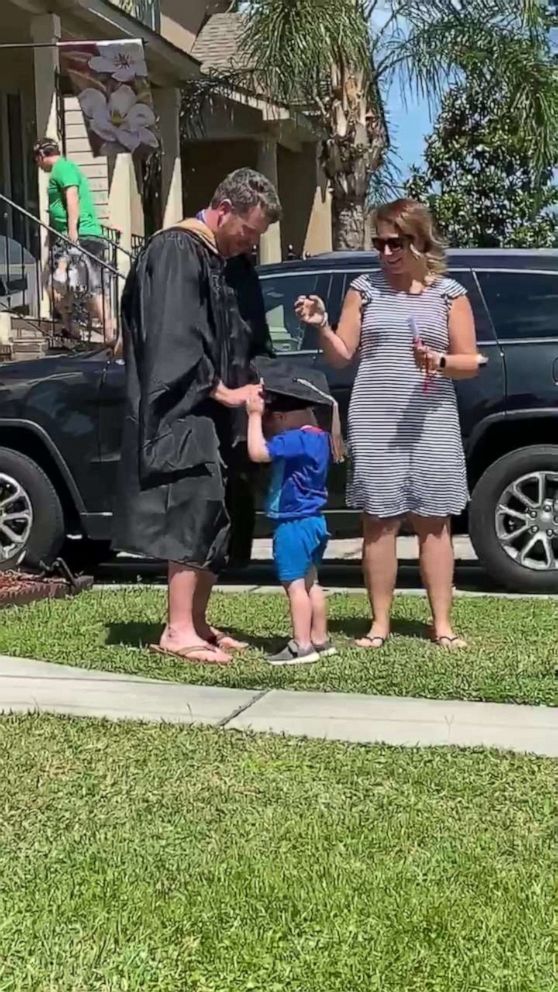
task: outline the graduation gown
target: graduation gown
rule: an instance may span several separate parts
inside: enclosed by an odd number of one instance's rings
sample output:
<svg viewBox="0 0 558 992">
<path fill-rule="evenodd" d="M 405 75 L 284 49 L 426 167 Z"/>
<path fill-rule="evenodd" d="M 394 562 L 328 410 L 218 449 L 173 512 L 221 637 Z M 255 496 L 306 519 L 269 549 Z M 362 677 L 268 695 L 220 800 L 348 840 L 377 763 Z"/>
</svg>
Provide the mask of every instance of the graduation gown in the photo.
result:
<svg viewBox="0 0 558 992">
<path fill-rule="evenodd" d="M 121 550 L 219 572 L 228 562 L 232 527 L 226 501 L 231 505 L 231 486 L 248 474 L 245 439 L 247 422 L 243 410 L 229 410 L 210 398 L 218 380 L 233 389 L 255 380 L 249 362 L 259 348 L 249 326 L 241 317 L 234 290 L 226 281 L 224 264 L 209 228 L 197 221 L 188 221 L 154 236 L 138 258 L 127 279 L 122 301 L 122 319 L 126 373 L 126 402 L 118 489 L 114 518 L 114 545 Z M 245 558 L 252 537 L 253 512 L 249 521 L 244 518 L 238 543 Z"/>
</svg>

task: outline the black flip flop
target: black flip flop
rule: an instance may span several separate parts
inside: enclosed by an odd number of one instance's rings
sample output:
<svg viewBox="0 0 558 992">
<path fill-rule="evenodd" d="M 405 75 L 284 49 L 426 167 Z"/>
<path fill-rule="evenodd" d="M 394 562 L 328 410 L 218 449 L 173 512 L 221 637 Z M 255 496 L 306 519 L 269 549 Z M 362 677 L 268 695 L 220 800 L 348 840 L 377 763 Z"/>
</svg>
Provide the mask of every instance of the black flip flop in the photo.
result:
<svg viewBox="0 0 558 992">
<path fill-rule="evenodd" d="M 368 641 L 369 647 L 358 644 L 355 641 L 355 647 L 359 650 L 363 651 L 374 650 L 379 650 L 384 647 L 389 637 L 383 637 L 379 635 L 371 636 L 367 635 L 360 640 Z"/>
</svg>

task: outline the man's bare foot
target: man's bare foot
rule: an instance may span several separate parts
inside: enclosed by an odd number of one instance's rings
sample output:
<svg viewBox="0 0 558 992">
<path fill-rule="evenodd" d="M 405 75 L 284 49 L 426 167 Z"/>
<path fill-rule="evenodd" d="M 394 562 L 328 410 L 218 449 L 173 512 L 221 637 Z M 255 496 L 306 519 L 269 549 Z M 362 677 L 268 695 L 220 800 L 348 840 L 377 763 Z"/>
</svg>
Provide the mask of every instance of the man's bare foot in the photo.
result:
<svg viewBox="0 0 558 992">
<path fill-rule="evenodd" d="M 231 662 L 231 656 L 224 651 L 216 644 L 210 643 L 202 638 L 196 632 L 170 630 L 166 628 L 162 635 L 158 647 L 159 652 L 171 655 L 185 661 L 191 661 L 210 664 L 227 664 Z"/>
</svg>

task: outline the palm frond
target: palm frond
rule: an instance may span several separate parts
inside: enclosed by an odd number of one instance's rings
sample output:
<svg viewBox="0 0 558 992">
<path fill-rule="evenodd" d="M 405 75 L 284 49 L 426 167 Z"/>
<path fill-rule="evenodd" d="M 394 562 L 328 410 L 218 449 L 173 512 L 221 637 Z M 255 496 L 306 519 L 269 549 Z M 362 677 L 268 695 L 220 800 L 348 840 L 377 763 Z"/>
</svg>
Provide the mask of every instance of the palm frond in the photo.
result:
<svg viewBox="0 0 558 992">
<path fill-rule="evenodd" d="M 496 101 L 500 93 L 510 100 L 520 126 L 537 137 L 537 160 L 541 164 L 558 158 L 558 79 L 549 44 L 546 16 L 539 0 L 437 0 L 430 0 L 428 6 L 420 0 L 407 0 L 403 4 L 405 16 L 404 29 L 400 28 L 403 14 L 398 15 L 397 29 L 385 38 L 376 58 L 377 72 L 383 77 L 398 76 L 403 92 L 436 102 L 448 84 L 464 77 L 490 81 Z"/>
<path fill-rule="evenodd" d="M 325 81 L 331 81 L 331 66 L 356 66 L 366 73 L 371 72 L 368 24 L 363 0 L 253 0 L 248 5 L 247 29 L 242 42 L 240 55 L 244 63 L 250 66 L 279 101 L 304 103 L 312 100 L 317 92 L 323 92 Z"/>
</svg>

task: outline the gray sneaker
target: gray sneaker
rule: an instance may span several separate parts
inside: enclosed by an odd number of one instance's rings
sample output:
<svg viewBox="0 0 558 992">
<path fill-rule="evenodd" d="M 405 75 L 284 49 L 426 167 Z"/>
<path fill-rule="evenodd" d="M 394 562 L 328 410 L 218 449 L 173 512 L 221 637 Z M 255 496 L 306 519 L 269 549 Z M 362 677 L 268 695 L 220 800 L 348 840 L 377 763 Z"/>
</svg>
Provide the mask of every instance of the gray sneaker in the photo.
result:
<svg viewBox="0 0 558 992">
<path fill-rule="evenodd" d="M 320 657 L 328 657 L 337 654 L 337 650 L 332 641 L 328 639 L 321 644 L 314 643 L 313 647 Z"/>
<path fill-rule="evenodd" d="M 293 638 L 286 646 L 283 650 L 276 654 L 266 658 L 267 663 L 273 666 L 290 666 L 313 663 L 319 660 L 320 655 L 314 647 L 302 651 L 297 643 Z"/>
</svg>

